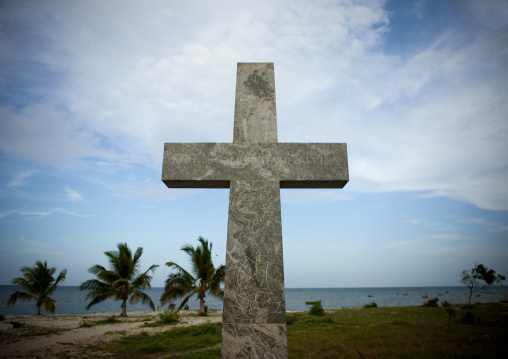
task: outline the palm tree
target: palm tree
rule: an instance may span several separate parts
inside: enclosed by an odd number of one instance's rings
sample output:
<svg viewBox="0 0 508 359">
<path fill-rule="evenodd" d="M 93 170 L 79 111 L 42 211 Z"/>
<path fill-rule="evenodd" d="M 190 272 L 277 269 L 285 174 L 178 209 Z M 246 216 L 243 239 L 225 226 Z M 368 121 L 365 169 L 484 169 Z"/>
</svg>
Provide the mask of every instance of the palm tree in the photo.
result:
<svg viewBox="0 0 508 359">
<path fill-rule="evenodd" d="M 55 280 L 53 276 L 56 271 L 55 267 L 48 268 L 47 262 L 36 261 L 33 267 L 24 266 L 20 269 L 24 276 L 12 279 L 12 284 L 18 285 L 23 291 L 15 290 L 8 299 L 6 306 L 14 305 L 18 300 L 25 301 L 36 300 L 37 315 L 41 315 L 41 307 L 43 307 L 46 312 L 50 311 L 51 313 L 55 313 L 55 305 L 56 301 L 52 298 L 50 296 L 56 289 L 59 284 L 65 280 L 67 270 L 63 269 Z"/>
<path fill-rule="evenodd" d="M 200 302 L 200 306 L 199 315 L 205 314 L 205 302 L 206 292 L 221 299 L 224 294 L 219 285 L 224 282 L 225 272 L 225 267 L 222 265 L 216 269 L 213 264 L 211 255 L 212 243 L 209 244 L 202 236 L 198 238 L 201 245 L 194 248 L 190 245 L 186 245 L 181 249 L 190 256 L 193 276 L 179 265 L 173 262 L 165 263 L 168 267 L 176 269 L 177 272 L 169 275 L 166 281 L 165 290 L 160 300 L 163 305 L 174 300 L 183 299 L 179 307 L 180 310 L 187 302 L 192 295 L 196 294 Z"/>
<path fill-rule="evenodd" d="M 130 297 L 129 303 L 136 304 L 141 300 L 142 303 L 150 305 L 151 309 L 156 310 L 152 299 L 141 290 L 151 287 L 150 283 L 152 279 L 148 272 L 154 272 L 158 265 L 153 265 L 146 271 L 140 274 L 140 258 L 143 252 L 143 248 L 139 247 L 133 256 L 131 251 L 126 243 L 117 243 L 118 251 L 109 251 L 104 253 L 108 258 L 110 266 L 109 270 L 98 264 L 91 267 L 87 270 L 98 278 L 84 281 L 80 286 L 80 290 L 88 290 L 87 299 L 91 300 L 85 309 L 89 310 L 92 306 L 110 298 L 122 301 L 122 316 L 127 316 L 127 299 Z"/>
</svg>

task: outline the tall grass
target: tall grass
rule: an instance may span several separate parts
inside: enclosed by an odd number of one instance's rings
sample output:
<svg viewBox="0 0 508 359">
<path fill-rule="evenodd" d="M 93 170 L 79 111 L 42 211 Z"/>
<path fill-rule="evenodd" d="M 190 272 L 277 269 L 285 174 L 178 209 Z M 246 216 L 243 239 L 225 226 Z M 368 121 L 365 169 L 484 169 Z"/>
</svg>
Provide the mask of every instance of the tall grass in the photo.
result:
<svg viewBox="0 0 508 359">
<path fill-rule="evenodd" d="M 287 325 L 289 358 L 457 358 L 507 358 L 508 348 L 508 306 L 492 304 L 477 304 L 471 312 L 474 313 L 474 323 L 464 324 L 461 319 L 466 313 L 465 308 L 456 306 L 446 307 L 403 307 L 347 309 L 326 311 L 324 316 L 315 316 L 308 312 L 294 313 L 288 315 Z M 150 358 L 154 357 L 175 358 L 220 358 L 221 324 L 204 324 L 194 327 L 169 329 L 165 332 L 151 335 L 147 333 L 126 337 L 108 345 L 109 358 Z M 449 315 L 452 308 L 454 316 Z"/>
</svg>

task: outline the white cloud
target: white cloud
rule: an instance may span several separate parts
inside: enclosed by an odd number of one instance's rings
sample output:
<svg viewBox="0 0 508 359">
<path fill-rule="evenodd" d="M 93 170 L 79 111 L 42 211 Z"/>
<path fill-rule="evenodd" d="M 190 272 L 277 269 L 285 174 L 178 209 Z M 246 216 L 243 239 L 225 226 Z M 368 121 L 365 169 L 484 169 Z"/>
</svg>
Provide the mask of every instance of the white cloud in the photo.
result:
<svg viewBox="0 0 508 359">
<path fill-rule="evenodd" d="M 13 213 L 24 216 L 43 217 L 49 216 L 56 213 L 61 213 L 72 216 L 85 218 L 93 216 L 91 215 L 81 214 L 70 211 L 63 208 L 61 208 L 57 207 L 49 210 L 43 211 L 36 211 L 18 210 L 9 212 L 9 213 Z"/>
<path fill-rule="evenodd" d="M 64 190 L 66 194 L 67 199 L 71 201 L 72 202 L 78 202 L 83 200 L 82 195 L 77 192 L 73 190 L 68 187 L 65 187 Z"/>
<path fill-rule="evenodd" d="M 353 200 L 354 198 L 340 190 L 315 190 L 307 189 L 303 190 L 299 189 L 284 189 L 281 193 L 281 202 L 285 203 L 298 204 L 306 204 L 318 201 L 338 201 Z"/>
<path fill-rule="evenodd" d="M 4 218 L 11 214 L 16 213 L 19 211 L 17 210 L 12 210 L 8 211 L 0 212 L 0 219 Z"/>
<path fill-rule="evenodd" d="M 11 181 L 6 185 L 9 187 L 18 187 L 26 185 L 26 179 L 32 176 L 38 172 L 37 170 L 26 170 L 15 175 Z"/>
<path fill-rule="evenodd" d="M 435 239 L 453 240 L 462 239 L 463 237 L 463 236 L 456 234 L 434 234 L 436 235 L 431 235 L 430 238 Z"/>
<path fill-rule="evenodd" d="M 348 142 L 351 180 L 347 187 L 359 191 L 420 191 L 470 202 L 481 208 L 497 210 L 508 209 L 507 162 L 503 154 L 508 152 L 506 73 L 507 54 L 499 45 L 503 38 L 499 26 L 467 32 L 446 31 L 430 45 L 399 57 L 384 53 L 382 46 L 389 28 L 388 15 L 382 8 L 384 1 L 343 1 L 338 2 L 284 1 L 249 4 L 228 1 L 176 4 L 160 1 L 145 4 L 116 2 L 76 3 L 56 6 L 51 3 L 31 3 L 20 10 L 11 8 L 0 20 L 22 26 L 29 42 L 7 39 L 1 49 L 12 62 L 38 64 L 58 74 L 57 79 L 36 87 L 43 99 L 20 109 L 0 108 L 1 124 L 0 150 L 10 156 L 66 168 L 93 168 L 95 172 L 112 174 L 141 164 L 160 171 L 163 142 L 226 142 L 232 139 L 236 61 L 275 61 L 280 142 Z M 506 5 L 492 0 L 489 4 L 488 14 L 504 12 Z M 303 194 L 284 196 L 287 201 L 307 202 L 311 198 Z M 34 34 L 45 40 L 35 47 Z M 313 198 L 322 199 L 328 196 L 312 193 Z"/>
<path fill-rule="evenodd" d="M 420 219 L 409 219 L 404 221 L 407 222 L 411 224 L 418 224 L 420 223 Z"/>
<path fill-rule="evenodd" d="M 35 240 L 28 240 L 24 238 L 21 234 L 16 240 L 1 240 L 0 243 L 4 244 L 0 248 L 2 251 L 14 253 L 33 254 L 50 254 L 52 255 L 57 254 L 61 253 L 50 249 L 47 243 L 42 242 Z"/>
</svg>

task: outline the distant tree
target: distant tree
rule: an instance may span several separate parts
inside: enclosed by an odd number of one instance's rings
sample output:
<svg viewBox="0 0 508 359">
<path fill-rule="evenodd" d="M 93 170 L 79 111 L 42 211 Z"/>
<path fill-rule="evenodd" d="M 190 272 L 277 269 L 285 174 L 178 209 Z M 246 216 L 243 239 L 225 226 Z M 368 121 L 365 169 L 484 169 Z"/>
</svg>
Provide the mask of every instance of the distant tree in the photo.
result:
<svg viewBox="0 0 508 359">
<path fill-rule="evenodd" d="M 503 290 L 505 296 L 505 300 L 508 300 L 508 295 L 505 288 L 503 283 L 506 279 L 506 277 L 504 275 L 498 274 L 495 281 L 500 284 Z"/>
<path fill-rule="evenodd" d="M 224 294 L 219 285 L 224 282 L 225 274 L 225 266 L 222 265 L 217 268 L 214 267 L 211 254 L 212 248 L 212 243 L 209 244 L 202 236 L 197 239 L 201 243 L 195 249 L 190 245 L 183 246 L 181 250 L 187 253 L 191 259 L 192 275 L 179 265 L 173 262 L 166 263 L 167 266 L 176 270 L 176 273 L 171 273 L 166 281 L 165 290 L 161 297 L 160 301 L 164 305 L 174 300 L 183 299 L 178 309 L 180 309 L 185 305 L 192 295 L 196 294 L 200 302 L 200 306 L 199 315 L 205 314 L 205 302 L 206 292 L 213 296 L 222 299 Z"/>
<path fill-rule="evenodd" d="M 480 291 L 485 289 L 494 283 L 498 277 L 494 274 L 496 273 L 493 269 L 489 269 L 482 264 L 475 263 L 475 266 L 470 270 L 463 270 L 461 273 L 461 283 L 467 286 L 470 292 L 469 297 L 467 310 L 469 310 L 471 304 L 471 300 L 473 293 Z"/>
<path fill-rule="evenodd" d="M 91 300 L 86 307 L 87 311 L 94 305 L 111 298 L 122 301 L 122 316 L 127 316 L 127 298 L 131 304 L 137 304 L 141 299 L 141 302 L 150 306 L 152 310 L 156 310 L 152 300 L 143 290 L 151 287 L 150 283 L 153 277 L 147 273 L 154 272 L 158 265 L 152 265 L 149 269 L 141 274 L 139 269 L 140 263 L 140 258 L 143 252 L 143 248 L 139 247 L 133 255 L 130 249 L 126 243 L 117 243 L 118 250 L 104 252 L 109 261 L 109 270 L 98 264 L 91 267 L 87 270 L 98 278 L 84 281 L 80 286 L 80 290 L 88 290 L 87 300 Z"/>
<path fill-rule="evenodd" d="M 56 301 L 52 298 L 50 296 L 56 289 L 59 284 L 65 280 L 67 270 L 63 269 L 55 280 L 54 275 L 56 271 L 55 267 L 48 268 L 47 262 L 36 261 L 33 267 L 24 266 L 20 269 L 24 276 L 15 278 L 12 280 L 12 284 L 19 286 L 22 290 L 15 290 L 14 292 L 9 298 L 6 304 L 7 307 L 13 305 L 18 301 L 27 301 L 36 300 L 37 315 L 41 315 L 41 306 L 47 312 L 54 313 L 56 308 L 55 305 Z"/>
</svg>

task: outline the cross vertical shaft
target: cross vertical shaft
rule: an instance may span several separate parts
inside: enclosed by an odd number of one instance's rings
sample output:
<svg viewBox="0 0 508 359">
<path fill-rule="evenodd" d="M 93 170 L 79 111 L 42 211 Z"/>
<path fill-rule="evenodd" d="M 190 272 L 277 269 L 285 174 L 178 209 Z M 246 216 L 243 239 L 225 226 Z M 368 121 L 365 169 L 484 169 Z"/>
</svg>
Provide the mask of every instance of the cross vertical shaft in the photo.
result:
<svg viewBox="0 0 508 359">
<path fill-rule="evenodd" d="M 280 185 L 278 180 L 245 181 L 231 180 L 230 185 L 230 192 L 228 225 L 222 347 L 222 358 L 287 358 L 287 343 L 285 317 L 285 303 L 282 240 L 280 197 Z M 238 63 L 233 143 L 277 143 L 277 138 L 274 71 L 273 63 Z"/>
<path fill-rule="evenodd" d="M 237 81 L 233 143 L 165 143 L 162 176 L 163 182 L 170 188 L 230 188 L 222 346 L 222 358 L 287 358 L 287 348 L 280 197 L 280 188 L 343 188 L 349 179 L 346 143 L 277 143 L 274 71 L 273 63 L 238 63 Z"/>
</svg>

